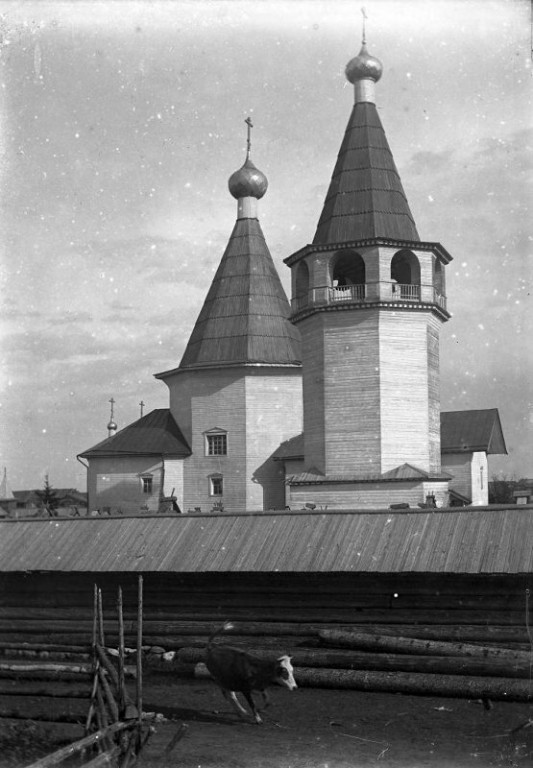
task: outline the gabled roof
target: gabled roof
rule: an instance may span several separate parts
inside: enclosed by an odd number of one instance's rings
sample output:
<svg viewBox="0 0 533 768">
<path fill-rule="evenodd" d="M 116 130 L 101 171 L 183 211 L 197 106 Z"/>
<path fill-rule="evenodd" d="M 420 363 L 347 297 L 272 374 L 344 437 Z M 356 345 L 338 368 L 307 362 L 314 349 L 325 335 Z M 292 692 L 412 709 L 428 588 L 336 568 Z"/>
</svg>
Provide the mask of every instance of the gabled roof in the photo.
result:
<svg viewBox="0 0 533 768">
<path fill-rule="evenodd" d="M 301 362 L 299 330 L 289 321 L 290 306 L 266 243 L 258 220 L 254 218 L 237 219 L 226 249 L 184 353 L 179 369 L 255 364 L 300 366 Z M 168 371 L 155 376 L 163 379 Z"/>
<path fill-rule="evenodd" d="M 445 412 L 441 412 L 441 453 L 454 453 L 484 451 L 488 454 L 507 454 L 505 442 L 499 416 L 498 409 L 488 409 L 484 410 L 476 410 Z"/>
<path fill-rule="evenodd" d="M 313 243 L 339 243 L 379 237 L 411 241 L 420 240 L 384 130 L 375 105 L 369 102 L 361 102 L 354 105 L 340 150 Z"/>
<path fill-rule="evenodd" d="M 211 514 L 134 517 L 0 521 L 0 572 L 106 572 L 219 574 L 228 573 L 419 573 L 518 574 L 533 573 L 533 506 L 512 505 L 501 508 L 488 507 L 394 511 L 294 511 L 247 514 Z"/>
<path fill-rule="evenodd" d="M 156 409 L 140 419 L 126 427 L 110 437 L 79 455 L 83 458 L 141 455 L 168 455 L 185 457 L 190 455 L 191 451 L 179 427 L 168 409 Z"/>
</svg>

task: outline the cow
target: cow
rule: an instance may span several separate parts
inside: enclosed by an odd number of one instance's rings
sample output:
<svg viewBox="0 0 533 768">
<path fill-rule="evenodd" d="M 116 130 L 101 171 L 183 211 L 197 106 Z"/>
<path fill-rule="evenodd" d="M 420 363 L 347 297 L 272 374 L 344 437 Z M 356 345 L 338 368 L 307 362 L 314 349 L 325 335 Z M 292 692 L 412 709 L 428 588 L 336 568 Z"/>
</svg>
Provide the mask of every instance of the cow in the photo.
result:
<svg viewBox="0 0 533 768">
<path fill-rule="evenodd" d="M 211 635 L 208 642 L 206 656 L 206 665 L 211 675 L 220 688 L 223 695 L 232 705 L 241 717 L 245 717 L 249 714 L 238 700 L 236 694 L 241 693 L 247 701 L 257 725 L 263 722 L 252 696 L 252 690 L 261 693 L 263 701 L 262 710 L 270 703 L 266 688 L 272 685 L 279 685 L 292 690 L 298 687 L 293 676 L 293 669 L 290 656 L 284 655 L 272 660 L 259 659 L 244 651 L 214 642 L 220 634 L 235 627 L 229 620 Z"/>
</svg>

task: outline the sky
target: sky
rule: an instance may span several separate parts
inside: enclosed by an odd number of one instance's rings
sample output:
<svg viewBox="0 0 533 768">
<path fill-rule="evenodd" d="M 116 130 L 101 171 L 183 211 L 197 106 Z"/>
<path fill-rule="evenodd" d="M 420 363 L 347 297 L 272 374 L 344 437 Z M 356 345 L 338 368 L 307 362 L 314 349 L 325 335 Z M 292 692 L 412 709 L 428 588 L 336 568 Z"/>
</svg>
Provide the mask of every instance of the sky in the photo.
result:
<svg viewBox="0 0 533 768">
<path fill-rule="evenodd" d="M 297 0 L 44 2 L 4 2 L 0 3 L 0 296 L 0 468 L 5 467 L 12 490 L 42 488 L 46 474 L 53 488 L 74 487 L 85 491 L 86 472 L 75 456 L 106 438 L 112 396 L 119 430 L 146 412 L 168 406 L 168 388 L 153 375 L 177 366 L 235 222 L 236 202 L 228 192 L 227 179 L 245 161 L 247 116 L 253 117 L 252 160 L 268 176 L 269 190 L 259 204 L 260 223 L 288 296 L 291 273 L 282 260 L 312 240 L 353 102 L 353 87 L 345 80 L 344 66 L 360 49 L 362 16 L 359 2 Z M 375 92 L 379 112 L 422 240 L 441 242 L 455 259 L 447 268 L 448 307 L 453 316 L 441 329 L 441 410 L 499 408 L 509 455 L 490 458 L 489 474 L 510 477 L 533 477 L 533 402 L 531 174 L 532 119 L 531 14 L 529 0 L 365 0 L 368 49 L 383 62 L 384 72 Z"/>
</svg>

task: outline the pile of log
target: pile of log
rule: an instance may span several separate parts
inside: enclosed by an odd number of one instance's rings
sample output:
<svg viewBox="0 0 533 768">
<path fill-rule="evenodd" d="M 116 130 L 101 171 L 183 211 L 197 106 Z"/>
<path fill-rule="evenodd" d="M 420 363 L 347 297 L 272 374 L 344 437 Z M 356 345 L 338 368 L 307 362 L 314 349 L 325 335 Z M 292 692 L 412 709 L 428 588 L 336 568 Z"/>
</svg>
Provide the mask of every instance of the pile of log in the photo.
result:
<svg viewBox="0 0 533 768">
<path fill-rule="evenodd" d="M 533 648 L 525 643 L 505 643 L 506 629 L 479 627 L 474 631 L 438 632 L 437 627 L 420 627 L 410 626 L 400 635 L 394 627 L 353 627 L 349 629 L 318 629 L 315 634 L 317 642 L 290 647 L 286 644 L 276 646 L 279 652 L 290 651 L 297 684 L 308 687 L 349 688 L 356 690 L 467 698 L 484 700 L 532 701 Z M 228 636 L 221 641 L 246 650 L 260 658 L 272 658 L 275 649 L 256 636 L 245 643 L 238 634 Z M 178 650 L 177 661 L 185 665 L 194 665 L 196 676 L 205 677 L 205 648 L 188 646 Z M 464 640 L 467 635 L 477 638 L 477 642 Z M 235 632 L 243 632 L 237 624 Z"/>
</svg>

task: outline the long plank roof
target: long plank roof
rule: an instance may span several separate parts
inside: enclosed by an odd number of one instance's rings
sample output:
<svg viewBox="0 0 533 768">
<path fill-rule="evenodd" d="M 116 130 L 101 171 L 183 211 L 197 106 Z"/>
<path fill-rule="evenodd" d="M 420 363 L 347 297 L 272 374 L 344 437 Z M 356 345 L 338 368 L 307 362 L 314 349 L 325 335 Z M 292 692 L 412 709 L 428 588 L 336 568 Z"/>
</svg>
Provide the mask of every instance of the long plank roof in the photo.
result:
<svg viewBox="0 0 533 768">
<path fill-rule="evenodd" d="M 275 572 L 324 573 L 328 572 L 511 574 L 531 573 L 533 569 L 533 505 L 524 506 L 395 511 L 306 511 L 133 517 L 0 521 L 0 572 L 43 571 L 76 572 L 150 572 L 183 573 Z"/>
</svg>

